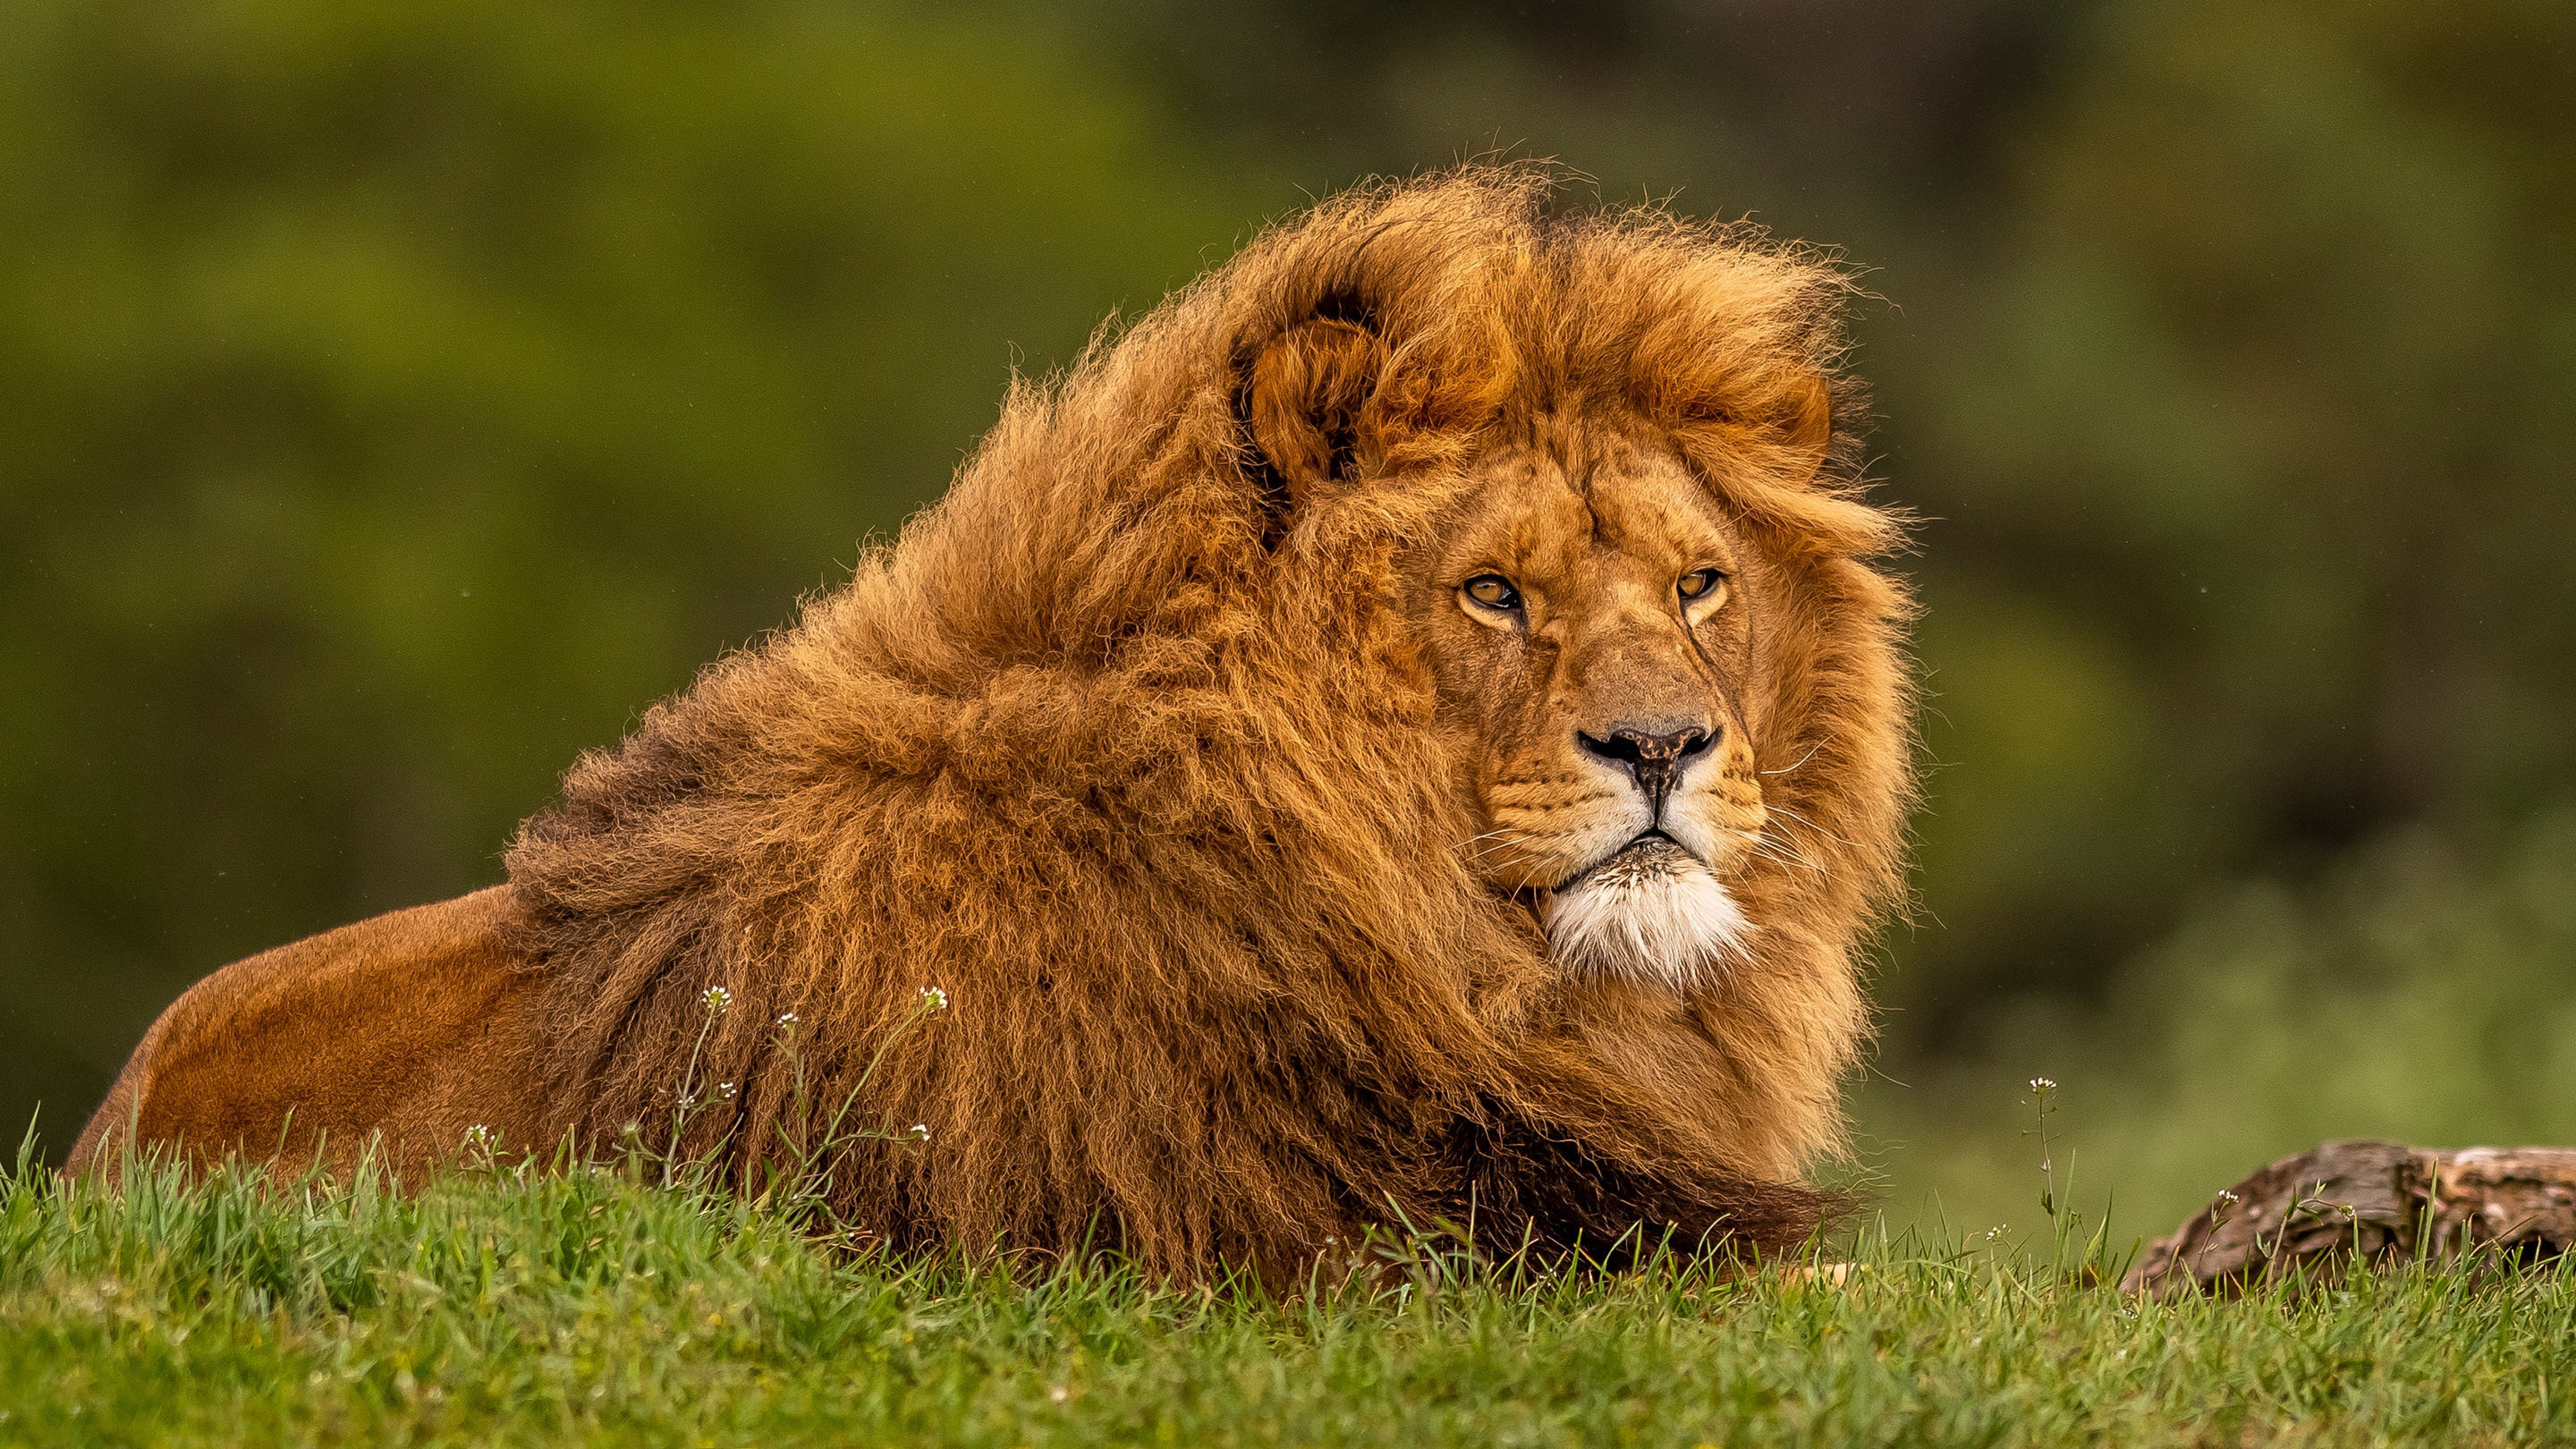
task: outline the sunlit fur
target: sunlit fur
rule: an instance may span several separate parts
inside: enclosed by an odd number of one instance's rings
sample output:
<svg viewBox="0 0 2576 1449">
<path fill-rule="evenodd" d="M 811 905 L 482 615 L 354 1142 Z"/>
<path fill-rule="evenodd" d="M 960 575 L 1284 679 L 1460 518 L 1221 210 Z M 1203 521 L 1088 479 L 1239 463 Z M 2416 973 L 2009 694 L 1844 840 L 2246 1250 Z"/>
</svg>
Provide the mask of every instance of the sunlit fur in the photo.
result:
<svg viewBox="0 0 2576 1449">
<path fill-rule="evenodd" d="M 1859 497 L 1856 386 L 1830 383 L 1836 431 L 1824 462 L 1795 419 L 1836 367 L 1843 278 L 1815 255 L 1652 211 L 1552 217 L 1540 171 L 1480 168 L 1350 192 L 1284 224 L 1049 382 L 1020 384 L 947 495 L 776 638 L 716 663 L 615 750 L 585 757 L 509 851 L 515 945 L 549 993 L 548 1124 L 608 1145 L 626 1122 L 666 1122 L 715 984 L 734 1000 L 698 1054 L 698 1079 L 740 1084 L 697 1116 L 692 1136 L 751 1184 L 795 1102 L 775 1018 L 794 1011 L 812 1096 L 855 1091 L 863 1120 L 926 1124 L 928 1144 L 862 1147 L 835 1182 L 841 1208 L 898 1242 L 1060 1252 L 1089 1240 L 1181 1280 L 1236 1262 L 1284 1282 L 1371 1222 L 1469 1222 L 1486 1246 L 1602 1244 L 1629 1228 L 1777 1247 L 1802 1237 L 1826 1203 L 1796 1176 L 1838 1140 L 1837 1085 L 1867 1027 L 1850 953 L 1896 886 L 1909 779 L 1902 589 L 1861 560 L 1897 540 L 1892 520 Z M 1766 838 L 1732 866 L 1742 958 L 1679 989 L 1570 969 L 1552 954 L 1530 897 L 1478 859 L 1495 741 L 1446 676 L 1423 579 L 1479 491 L 1477 468 L 1555 398 L 1643 425 L 1721 504 L 1765 590 L 1749 659 L 1762 703 L 1739 767 L 1764 785 Z M 931 984 L 954 1006 L 888 1046 L 889 1034 Z"/>
</svg>

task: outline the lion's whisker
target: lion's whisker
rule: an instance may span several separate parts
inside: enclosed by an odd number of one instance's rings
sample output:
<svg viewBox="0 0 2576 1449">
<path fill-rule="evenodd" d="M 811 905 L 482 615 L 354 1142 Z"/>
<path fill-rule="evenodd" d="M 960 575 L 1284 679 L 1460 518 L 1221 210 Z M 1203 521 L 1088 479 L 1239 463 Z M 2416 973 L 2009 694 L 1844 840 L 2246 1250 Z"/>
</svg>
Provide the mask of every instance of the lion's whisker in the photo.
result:
<svg viewBox="0 0 2576 1449">
<path fill-rule="evenodd" d="M 1829 872 L 1806 857 L 1788 836 L 1786 826 L 1782 826 L 1782 837 L 1775 840 L 1768 835 L 1771 822 L 1767 821 L 1762 832 L 1748 832 L 1758 853 L 1779 863 L 1798 866 L 1822 876 L 1829 876 Z"/>
<path fill-rule="evenodd" d="M 1766 804 L 1767 813 L 1783 816 L 1796 821 L 1828 839 L 1848 847 L 1852 844 L 1793 810 L 1777 804 Z"/>
<path fill-rule="evenodd" d="M 1782 775 L 1793 772 L 1809 761 L 1821 748 L 1822 743 L 1820 740 L 1816 745 L 1812 746 L 1807 753 L 1791 765 L 1773 770 L 1759 771 L 1764 775 Z"/>
<path fill-rule="evenodd" d="M 1809 871 L 1823 878 L 1830 879 L 1830 874 L 1825 869 L 1791 855 L 1782 854 L 1774 850 L 1765 850 L 1757 852 L 1762 858 L 1783 866 Z"/>
</svg>

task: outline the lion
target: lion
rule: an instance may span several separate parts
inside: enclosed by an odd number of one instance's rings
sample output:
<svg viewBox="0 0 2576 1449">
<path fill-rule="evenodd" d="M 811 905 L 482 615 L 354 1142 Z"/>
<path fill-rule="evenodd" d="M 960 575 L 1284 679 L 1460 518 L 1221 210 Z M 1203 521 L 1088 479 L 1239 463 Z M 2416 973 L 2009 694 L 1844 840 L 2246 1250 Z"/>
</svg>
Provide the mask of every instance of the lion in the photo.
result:
<svg viewBox="0 0 2576 1449">
<path fill-rule="evenodd" d="M 895 1128 L 843 1142 L 829 1177 L 834 1209 L 894 1245 L 1061 1255 L 1092 1244 L 1183 1283 L 1239 1267 L 1282 1282 L 1377 1228 L 1450 1223 L 1488 1251 L 1586 1253 L 1646 1242 L 1776 1253 L 1805 1241 L 1838 1201 L 1804 1175 L 1841 1146 L 1840 1085 L 1871 1028 L 1854 952 L 1900 898 L 1912 768 L 1907 588 L 1877 563 L 1903 540 L 1903 519 L 1864 496 L 1861 385 L 1841 368 L 1848 278 L 1830 255 L 1655 209 L 1557 210 L 1543 167 L 1478 166 L 1346 191 L 1283 223 L 1046 382 L 1020 381 L 948 492 L 780 633 L 712 664 L 614 749 L 584 754 L 506 851 L 506 885 L 337 930 L 220 970 L 152 1026 L 73 1153 L 103 1169 L 130 1143 L 428 1170 L 470 1134 L 600 1154 L 680 1124 L 675 1146 L 750 1191 L 823 1099 Z"/>
</svg>

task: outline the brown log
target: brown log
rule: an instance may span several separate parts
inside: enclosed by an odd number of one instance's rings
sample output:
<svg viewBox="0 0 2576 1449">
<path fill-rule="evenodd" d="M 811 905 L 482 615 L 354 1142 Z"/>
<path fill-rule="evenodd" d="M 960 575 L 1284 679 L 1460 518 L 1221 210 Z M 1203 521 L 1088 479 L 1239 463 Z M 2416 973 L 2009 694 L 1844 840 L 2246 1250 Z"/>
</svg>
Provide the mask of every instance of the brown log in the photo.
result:
<svg viewBox="0 0 2576 1449">
<path fill-rule="evenodd" d="M 2474 1255 L 2501 1268 L 2552 1260 L 2576 1243 L 2576 1149 L 2539 1147 L 2428 1150 L 2385 1141 L 2335 1141 L 2278 1161 L 2240 1182 L 2168 1237 L 2151 1242 L 2122 1279 L 2123 1290 L 2148 1293 L 2231 1292 L 2294 1274 L 2321 1280 L 2358 1263 L 2376 1266 L 2415 1259 Z"/>
</svg>

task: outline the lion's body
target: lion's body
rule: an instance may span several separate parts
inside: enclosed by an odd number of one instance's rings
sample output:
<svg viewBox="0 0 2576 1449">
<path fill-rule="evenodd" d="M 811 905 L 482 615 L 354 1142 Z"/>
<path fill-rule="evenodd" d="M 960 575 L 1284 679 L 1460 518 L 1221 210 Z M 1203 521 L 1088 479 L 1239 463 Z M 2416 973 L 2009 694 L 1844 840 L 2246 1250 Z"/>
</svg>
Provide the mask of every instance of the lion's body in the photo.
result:
<svg viewBox="0 0 2576 1449">
<path fill-rule="evenodd" d="M 496 888 L 359 922 L 243 960 L 197 983 L 158 1018 L 73 1149 L 74 1162 L 113 1162 L 128 1127 L 141 1142 L 179 1142 L 206 1156 L 238 1152 L 347 1172 L 367 1150 L 397 1170 L 416 1173 L 454 1155 L 467 1129 L 478 1124 L 518 1141 L 532 1139 L 547 1119 L 537 1081 L 505 1064 L 527 1062 L 542 1034 L 540 981 L 502 940 L 511 893 Z"/>
<path fill-rule="evenodd" d="M 752 1182 L 805 1112 L 852 1091 L 864 1121 L 926 1128 L 925 1142 L 859 1144 L 838 1163 L 842 1211 L 897 1241 L 1062 1250 L 1081 1240 L 1188 1278 L 1223 1260 L 1291 1276 L 1327 1245 L 1396 1215 L 1560 1246 L 1637 1229 L 1794 1242 L 1823 1200 L 1796 1184 L 1803 1163 L 1837 1143 L 1839 1078 L 1865 1033 L 1856 936 L 1894 891 L 1908 742 L 1901 589 L 1859 560 L 1895 536 L 1856 495 L 1854 444 L 1823 415 L 1840 282 L 1827 268 L 1741 235 L 1651 216 L 1550 220 L 1541 176 L 1478 170 L 1330 201 L 1167 303 L 1050 388 L 1024 387 L 940 504 L 793 628 L 708 670 L 614 752 L 585 756 L 509 855 L 511 885 L 421 940 L 413 964 L 469 958 L 416 1099 L 381 1082 L 404 1037 L 312 1070 L 334 1126 L 448 1144 L 468 1121 L 538 1146 L 668 1129 L 685 1076 L 702 1095 L 684 1145 Z M 1641 640 L 1697 659 L 1723 766 L 1701 771 L 1714 849 L 1692 848 L 1748 922 L 1734 956 L 1684 960 L 1669 976 L 1572 969 L 1552 956 L 1531 892 L 1576 887 L 1574 847 L 1546 878 L 1499 874 L 1477 843 L 1515 781 L 1547 774 L 1493 722 L 1502 693 L 1556 697 L 1654 668 Z M 1654 517 L 1725 553 L 1741 598 L 1705 627 L 1639 612 L 1586 662 L 1534 604 L 1522 632 L 1458 635 L 1446 554 L 1471 525 L 1537 548 L 1521 515 L 1495 515 L 1504 439 L 1513 466 L 1580 492 L 1601 464 L 1551 443 L 1557 418 L 1646 440 L 1624 477 Z M 255 1143 L 286 1101 L 150 1065 L 179 1038 L 157 1026 L 101 1119 L 138 1113 L 144 1137 Z M 1596 547 L 1645 558 L 1659 524 L 1620 525 L 1595 504 Z M 222 999 L 245 1011 L 307 948 L 288 947 Z M 925 987 L 952 1008 L 906 1032 Z M 375 948 L 354 940 L 327 956 L 362 972 Z M 708 1029 L 704 993 L 724 986 L 731 1007 Z"/>
</svg>

